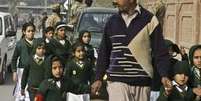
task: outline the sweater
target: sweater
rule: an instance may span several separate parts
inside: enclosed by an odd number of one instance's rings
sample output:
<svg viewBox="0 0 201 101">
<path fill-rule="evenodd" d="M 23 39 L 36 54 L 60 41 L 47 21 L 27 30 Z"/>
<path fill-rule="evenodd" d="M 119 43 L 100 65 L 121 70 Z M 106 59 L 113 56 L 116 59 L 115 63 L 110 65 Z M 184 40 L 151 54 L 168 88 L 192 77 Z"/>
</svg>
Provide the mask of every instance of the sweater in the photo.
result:
<svg viewBox="0 0 201 101">
<path fill-rule="evenodd" d="M 94 66 L 91 62 L 86 59 L 83 61 L 83 65 L 82 67 L 77 64 L 75 59 L 70 59 L 72 60 L 67 61 L 65 69 L 65 77 L 71 78 L 75 83 L 79 83 L 88 84 L 88 82 L 92 82 L 93 78 L 94 78 L 94 74 L 93 67 Z"/>
<path fill-rule="evenodd" d="M 13 55 L 11 63 L 11 66 L 12 72 L 16 72 L 17 68 L 23 68 L 27 66 L 29 61 L 29 56 L 30 58 L 31 54 L 33 54 L 36 41 L 38 40 L 34 39 L 33 41 L 33 45 L 30 45 L 24 38 L 22 39 L 21 39 L 17 42 Z M 17 66 L 17 63 L 19 57 L 19 62 Z"/>
<path fill-rule="evenodd" d="M 59 41 L 59 39 L 55 38 L 56 39 L 51 39 L 49 45 L 48 46 L 50 50 L 48 51 L 54 52 L 51 54 L 58 56 L 62 61 L 62 63 L 66 63 L 65 62 L 69 57 L 71 44 L 70 43 L 68 40 L 65 40 L 65 44 L 63 46 Z"/>
<path fill-rule="evenodd" d="M 114 15 L 110 18 L 106 24 L 103 37 L 100 45 L 98 57 L 97 61 L 96 80 L 102 80 L 105 73 L 108 75 L 108 80 L 127 83 L 131 85 L 142 86 L 150 86 L 151 82 L 151 78 L 153 78 L 153 73 L 152 58 L 154 57 L 156 66 L 160 76 L 168 76 L 169 62 L 169 56 L 167 48 L 165 46 L 164 39 L 162 34 L 162 30 L 156 17 L 148 11 L 141 7 L 140 6 L 140 11 L 138 15 L 132 20 L 128 27 L 126 25 L 120 13 Z"/>
<path fill-rule="evenodd" d="M 89 92 L 89 86 L 81 84 L 77 84 L 72 81 L 71 79 L 65 78 L 65 79 L 63 78 L 57 81 L 52 78 L 51 79 L 47 79 L 43 81 L 40 85 L 38 92 L 40 94 L 44 97 L 44 101 L 66 101 L 66 93 L 69 92 L 77 93 L 77 88 L 82 88 L 80 92 L 84 92 L 83 93 L 86 91 Z M 56 82 L 60 81 L 58 82 L 60 82 L 61 86 L 59 88 L 56 83 Z"/>
<path fill-rule="evenodd" d="M 27 83 L 29 87 L 31 87 L 38 88 L 40 84 L 44 79 L 49 77 L 49 73 L 47 72 L 51 72 L 47 69 L 49 69 L 49 61 L 46 57 L 41 64 L 39 64 L 35 61 L 33 57 L 31 57 L 29 61 L 29 62 L 28 66 L 24 68 L 23 74 L 21 82 L 21 88 L 24 89 L 25 89 Z"/>
</svg>

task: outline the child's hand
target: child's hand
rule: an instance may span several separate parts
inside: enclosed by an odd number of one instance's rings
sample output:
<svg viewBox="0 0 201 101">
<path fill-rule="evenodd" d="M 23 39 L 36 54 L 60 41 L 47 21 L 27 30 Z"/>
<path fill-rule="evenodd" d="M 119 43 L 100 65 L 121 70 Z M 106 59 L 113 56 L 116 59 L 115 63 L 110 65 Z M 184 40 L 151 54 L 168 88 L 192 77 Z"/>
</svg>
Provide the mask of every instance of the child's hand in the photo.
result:
<svg viewBox="0 0 201 101">
<path fill-rule="evenodd" d="M 17 73 L 15 72 L 13 72 L 13 81 L 16 82 L 17 82 Z"/>
<path fill-rule="evenodd" d="M 164 77 L 163 76 L 161 80 L 163 85 L 165 89 L 165 94 L 168 96 L 171 92 L 173 88 L 173 86 L 171 80 L 168 79 L 170 78 Z"/>
<path fill-rule="evenodd" d="M 23 89 L 21 89 L 21 95 L 24 96 L 25 94 L 25 90 Z"/>
<path fill-rule="evenodd" d="M 165 95 L 167 96 L 171 94 L 173 87 L 168 87 L 170 88 L 165 88 Z"/>
<path fill-rule="evenodd" d="M 201 88 L 193 88 L 193 93 L 197 95 L 197 96 L 201 96 Z"/>
</svg>

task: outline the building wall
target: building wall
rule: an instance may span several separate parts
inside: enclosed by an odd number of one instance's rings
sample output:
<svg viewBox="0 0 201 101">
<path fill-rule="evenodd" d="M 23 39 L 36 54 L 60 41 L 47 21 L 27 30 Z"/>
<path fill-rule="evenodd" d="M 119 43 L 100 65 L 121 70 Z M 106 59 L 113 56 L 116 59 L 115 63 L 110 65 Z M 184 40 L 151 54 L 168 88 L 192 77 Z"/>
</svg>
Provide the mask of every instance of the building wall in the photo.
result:
<svg viewBox="0 0 201 101">
<path fill-rule="evenodd" d="M 201 25 L 200 15 L 201 7 L 201 1 L 199 0 L 167 0 L 166 2 L 165 0 L 166 11 L 164 19 L 164 23 L 163 27 L 164 33 L 165 38 L 169 39 L 175 42 L 180 45 L 185 46 L 183 47 L 189 48 L 193 45 L 196 44 L 201 43 L 201 28 L 200 23 Z M 154 4 L 157 0 L 144 0 L 143 3 L 147 8 L 151 10 L 152 9 Z"/>
</svg>

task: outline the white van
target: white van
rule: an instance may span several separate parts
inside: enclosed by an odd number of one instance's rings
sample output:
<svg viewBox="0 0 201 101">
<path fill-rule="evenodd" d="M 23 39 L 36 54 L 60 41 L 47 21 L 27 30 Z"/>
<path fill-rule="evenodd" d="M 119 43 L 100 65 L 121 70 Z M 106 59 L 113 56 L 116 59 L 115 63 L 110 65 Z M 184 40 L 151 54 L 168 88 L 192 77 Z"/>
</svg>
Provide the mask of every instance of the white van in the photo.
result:
<svg viewBox="0 0 201 101">
<path fill-rule="evenodd" d="M 6 77 L 6 73 L 8 69 L 7 67 L 10 65 L 12 57 L 16 43 L 16 30 L 14 22 L 12 17 L 11 14 L 2 12 L 0 12 L 0 84 L 3 84 Z"/>
</svg>

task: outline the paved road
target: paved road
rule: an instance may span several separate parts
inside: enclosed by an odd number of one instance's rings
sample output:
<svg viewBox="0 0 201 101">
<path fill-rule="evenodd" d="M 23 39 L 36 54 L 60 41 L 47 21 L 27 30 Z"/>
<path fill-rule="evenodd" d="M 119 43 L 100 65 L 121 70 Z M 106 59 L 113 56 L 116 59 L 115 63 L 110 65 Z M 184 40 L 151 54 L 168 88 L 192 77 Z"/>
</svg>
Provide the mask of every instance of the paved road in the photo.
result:
<svg viewBox="0 0 201 101">
<path fill-rule="evenodd" d="M 11 73 L 9 73 L 7 77 L 7 80 L 6 80 L 4 85 L 0 85 L 0 101 L 14 101 L 14 99 L 12 95 L 12 92 L 14 88 L 14 84 L 11 79 Z"/>
<path fill-rule="evenodd" d="M 0 86 L 0 101 L 14 101 L 14 96 L 13 98 L 12 94 L 14 87 L 14 83 L 12 81 L 12 77 L 11 73 L 8 73 L 7 78 L 5 82 L 5 84 L 1 85 Z M 18 41 L 21 37 L 22 33 L 21 34 L 21 29 L 18 29 L 17 34 L 17 39 Z M 42 35 L 37 32 L 35 36 L 35 37 L 39 37 Z"/>
</svg>

